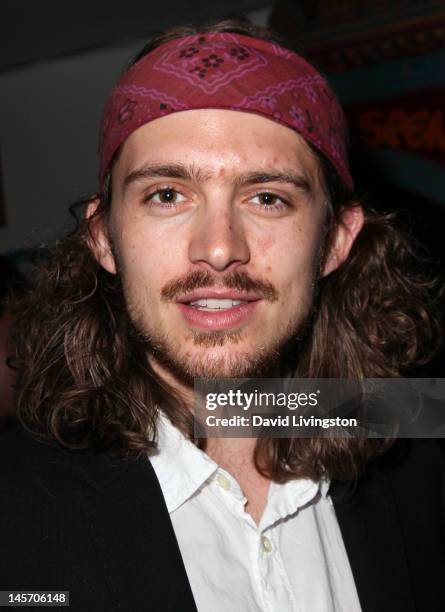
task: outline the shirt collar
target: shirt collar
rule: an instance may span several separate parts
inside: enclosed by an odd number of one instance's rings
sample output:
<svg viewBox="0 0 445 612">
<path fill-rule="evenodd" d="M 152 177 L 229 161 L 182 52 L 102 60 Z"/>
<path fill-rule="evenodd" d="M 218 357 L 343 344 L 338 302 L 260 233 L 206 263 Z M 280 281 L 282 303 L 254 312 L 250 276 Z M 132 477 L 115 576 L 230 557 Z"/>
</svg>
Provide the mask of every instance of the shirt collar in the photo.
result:
<svg viewBox="0 0 445 612">
<path fill-rule="evenodd" d="M 178 430 L 163 413 L 159 412 L 157 427 L 157 450 L 151 453 L 149 457 L 161 487 L 169 513 L 173 512 L 192 496 L 210 477 L 218 469 L 218 465 L 199 449 Z"/>
<path fill-rule="evenodd" d="M 303 508 L 319 500 L 320 497 L 326 498 L 329 490 L 330 481 L 326 479 L 321 479 L 319 483 L 309 479 L 293 479 L 281 484 L 271 483 L 267 504 L 260 523 L 260 529 L 264 530 L 272 526 L 277 522 L 297 513 Z"/>
<path fill-rule="evenodd" d="M 199 449 L 176 428 L 160 410 L 157 425 L 157 450 L 152 452 L 149 457 L 161 487 L 169 513 L 173 512 L 197 492 L 220 468 L 207 454 Z M 320 495 L 325 498 L 328 496 L 330 481 L 326 478 L 317 483 L 309 479 L 294 479 L 283 484 L 271 483 L 267 508 L 266 512 L 261 523 L 267 522 L 267 526 L 278 520 L 294 513 Z"/>
</svg>

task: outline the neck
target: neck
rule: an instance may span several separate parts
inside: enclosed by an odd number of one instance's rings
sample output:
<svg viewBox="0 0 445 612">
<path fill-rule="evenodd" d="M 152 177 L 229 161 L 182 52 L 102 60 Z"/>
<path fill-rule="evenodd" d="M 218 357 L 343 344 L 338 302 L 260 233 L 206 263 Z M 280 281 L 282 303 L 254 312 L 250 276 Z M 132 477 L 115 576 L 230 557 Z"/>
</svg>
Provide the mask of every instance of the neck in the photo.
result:
<svg viewBox="0 0 445 612">
<path fill-rule="evenodd" d="M 270 479 L 260 474 L 255 464 L 254 455 L 257 438 L 207 438 L 206 451 L 207 455 L 236 479 L 242 490 L 247 500 L 245 510 L 250 513 L 255 522 L 259 523 L 266 504 L 270 485 Z M 169 385 L 184 402 L 188 409 L 193 413 L 194 409 L 194 391 L 193 386 L 180 381 L 168 370 L 152 359 L 151 365 L 156 374 Z M 270 373 L 270 377 L 278 376 L 280 370 L 276 369 Z"/>
<path fill-rule="evenodd" d="M 188 384 L 180 380 L 168 369 L 151 356 L 149 356 L 149 363 L 158 378 L 167 384 L 184 403 L 189 411 L 192 413 L 194 412 L 194 389 L 192 384 Z"/>
<path fill-rule="evenodd" d="M 259 524 L 267 502 L 270 485 L 270 479 L 262 475 L 258 470 L 254 461 L 254 453 L 257 439 L 251 438 L 208 438 L 206 452 L 217 464 L 231 474 L 239 484 L 246 498 L 245 511 L 249 513 L 255 522 Z"/>
</svg>

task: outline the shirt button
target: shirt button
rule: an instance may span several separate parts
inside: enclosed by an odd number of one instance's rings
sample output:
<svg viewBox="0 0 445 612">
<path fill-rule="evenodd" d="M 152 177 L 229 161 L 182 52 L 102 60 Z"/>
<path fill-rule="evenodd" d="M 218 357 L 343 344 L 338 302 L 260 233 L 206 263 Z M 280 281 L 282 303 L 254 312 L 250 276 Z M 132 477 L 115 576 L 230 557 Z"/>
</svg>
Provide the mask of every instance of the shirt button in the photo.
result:
<svg viewBox="0 0 445 612">
<path fill-rule="evenodd" d="M 272 551 L 272 544 L 270 540 L 270 539 L 265 536 L 262 536 L 261 541 L 263 550 L 267 553 L 273 552 Z"/>
<path fill-rule="evenodd" d="M 228 491 L 229 491 L 231 487 L 230 482 L 227 477 L 222 474 L 223 473 L 218 473 L 216 479 L 217 483 L 224 489 Z"/>
</svg>

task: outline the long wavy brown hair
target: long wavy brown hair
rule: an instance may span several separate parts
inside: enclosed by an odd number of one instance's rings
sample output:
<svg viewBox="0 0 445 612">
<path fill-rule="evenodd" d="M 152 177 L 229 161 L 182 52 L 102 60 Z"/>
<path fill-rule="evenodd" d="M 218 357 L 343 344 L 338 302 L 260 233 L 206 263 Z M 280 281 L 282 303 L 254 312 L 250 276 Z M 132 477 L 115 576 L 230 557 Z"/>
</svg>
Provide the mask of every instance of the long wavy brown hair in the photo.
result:
<svg viewBox="0 0 445 612">
<path fill-rule="evenodd" d="M 204 449 L 206 440 L 193 438 L 193 417 L 180 397 L 155 374 L 148 361 L 146 343 L 133 327 L 126 309 L 119 276 L 109 274 L 98 264 L 91 251 L 90 219 L 80 214 L 75 230 L 45 251 L 45 263 L 39 266 L 34 289 L 17 304 L 16 361 L 19 374 L 18 414 L 23 425 L 34 433 L 72 449 L 88 448 L 122 457 L 141 456 L 154 446 L 159 405 L 178 429 Z M 301 377 L 352 378 L 375 377 L 397 377 L 409 375 L 432 358 L 441 345 L 441 285 L 413 237 L 395 224 L 396 216 L 367 210 L 365 224 L 346 262 L 326 278 L 320 280 L 306 339 L 299 348 L 294 375 Z M 392 439 L 306 438 L 302 439 L 259 439 L 255 451 L 256 465 L 263 474 L 279 482 L 298 477 L 318 479 L 324 476 L 344 480 L 356 478 L 370 461 L 382 454 L 391 443 Z M 338 223 L 342 209 L 357 204 L 357 195 L 347 191 L 328 161 L 316 152 L 332 208 L 331 224 Z M 187 34 L 210 31 L 229 31 L 271 39 L 270 35 L 248 24 L 225 22 L 211 28 L 183 28 L 168 32 L 147 45 L 134 61 L 163 42 Z M 95 215 L 107 215 L 111 205 L 110 172 Z M 86 198 L 77 205 L 87 204 L 92 198 Z"/>
</svg>

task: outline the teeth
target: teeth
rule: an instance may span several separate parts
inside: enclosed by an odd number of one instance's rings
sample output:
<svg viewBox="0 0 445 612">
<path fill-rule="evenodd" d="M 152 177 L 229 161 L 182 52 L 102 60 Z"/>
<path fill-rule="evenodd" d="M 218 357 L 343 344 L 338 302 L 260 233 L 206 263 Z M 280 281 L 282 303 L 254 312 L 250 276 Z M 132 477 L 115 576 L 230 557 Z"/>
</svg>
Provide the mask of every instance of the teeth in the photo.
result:
<svg viewBox="0 0 445 612">
<path fill-rule="evenodd" d="M 190 303 L 190 306 L 196 307 L 202 310 L 210 311 L 219 310 L 224 310 L 243 304 L 247 303 L 246 301 L 227 299 L 223 299 L 206 298 L 197 300 Z"/>
</svg>

